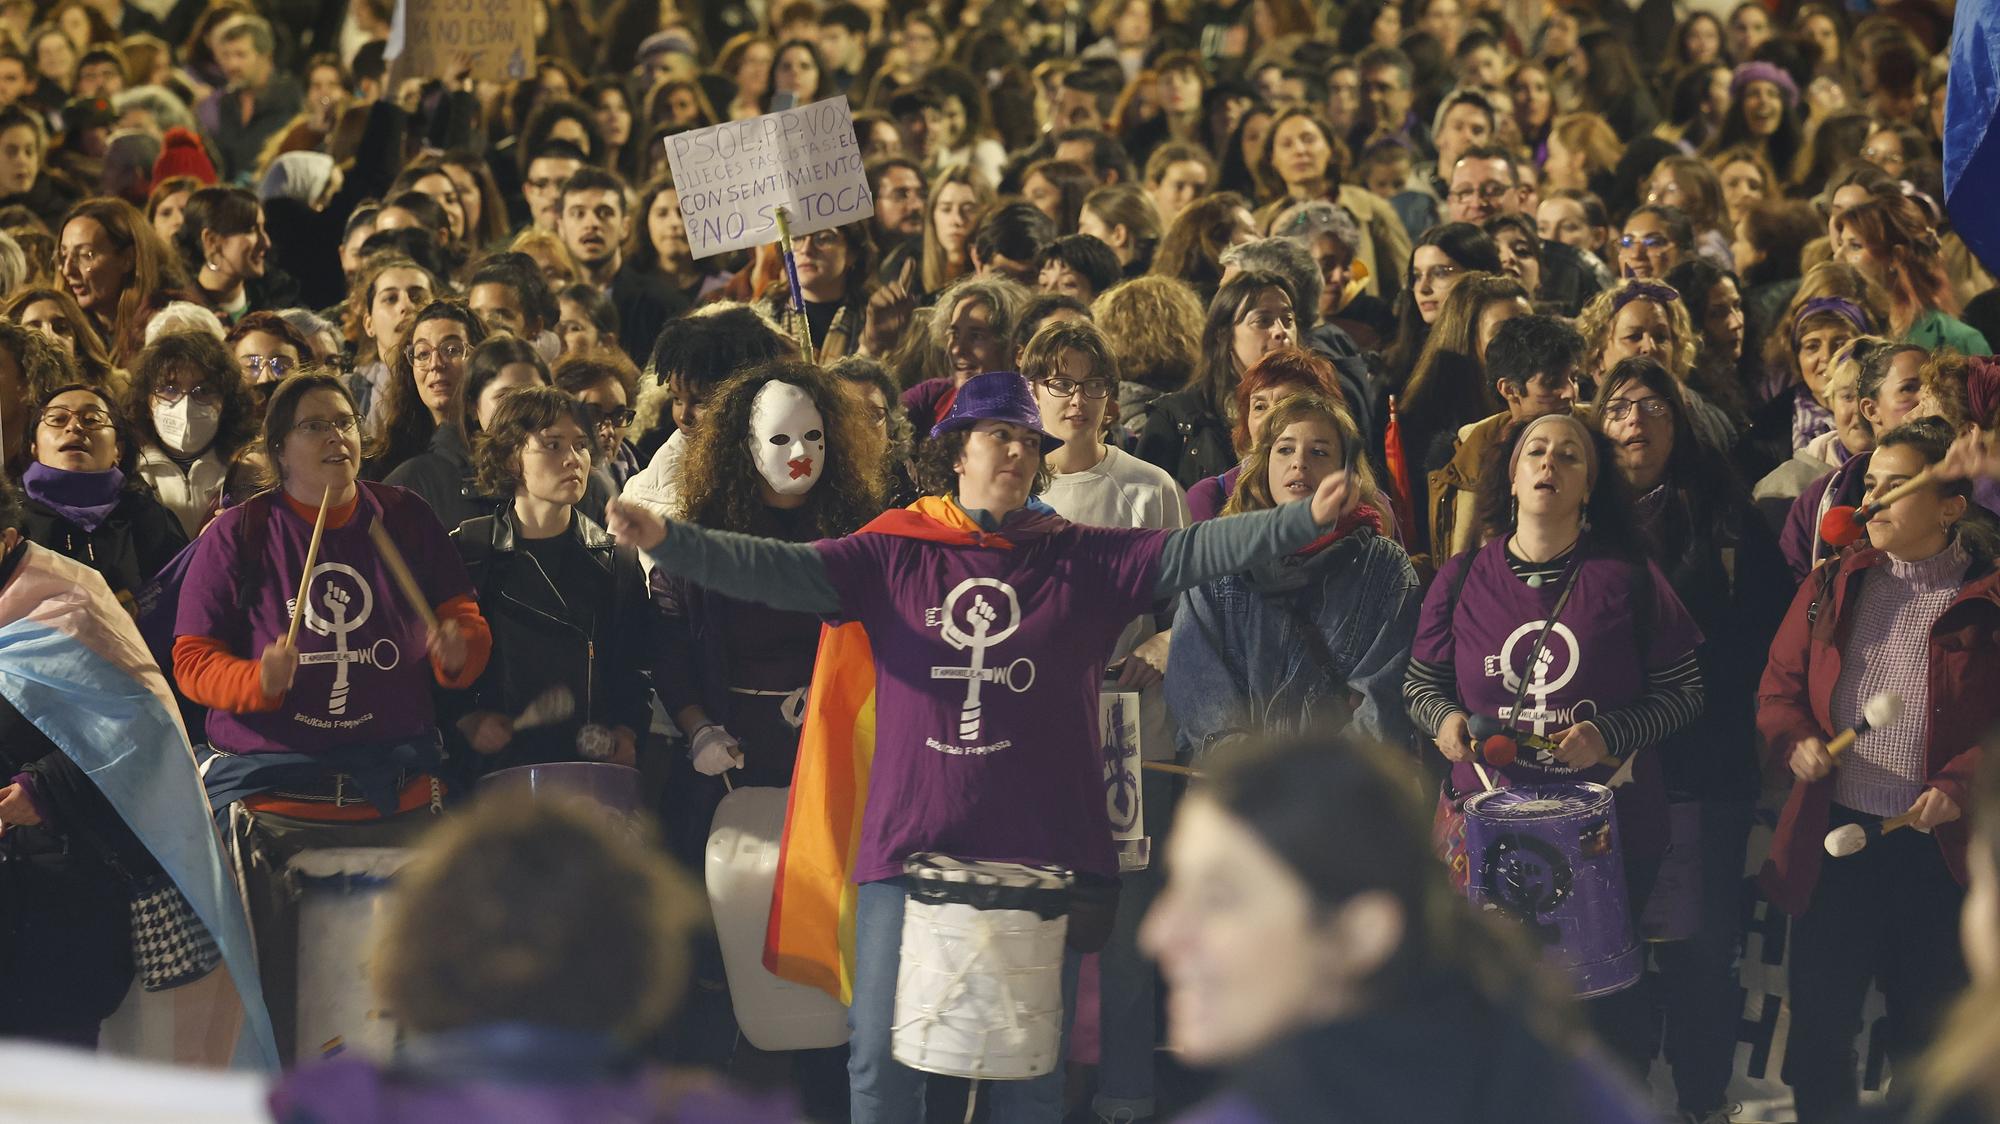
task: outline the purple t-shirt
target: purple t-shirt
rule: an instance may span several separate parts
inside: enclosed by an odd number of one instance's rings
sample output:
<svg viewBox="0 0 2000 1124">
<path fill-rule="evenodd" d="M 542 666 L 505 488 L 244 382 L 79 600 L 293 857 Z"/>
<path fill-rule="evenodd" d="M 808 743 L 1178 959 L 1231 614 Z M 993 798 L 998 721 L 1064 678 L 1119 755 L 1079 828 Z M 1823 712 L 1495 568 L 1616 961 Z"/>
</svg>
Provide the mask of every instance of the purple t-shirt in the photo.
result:
<svg viewBox="0 0 2000 1124">
<path fill-rule="evenodd" d="M 443 527 L 421 499 L 400 487 L 362 482 L 354 515 L 341 527 L 325 529 L 297 639 L 300 659 L 294 682 L 277 711 L 242 714 L 211 710 L 205 726 L 210 743 L 232 754 L 287 750 L 310 753 L 344 746 L 387 744 L 423 735 L 435 726 L 425 624 L 409 607 L 369 535 L 368 524 L 381 517 L 432 606 L 473 593 L 470 580 Z M 305 561 L 313 525 L 273 494 L 226 510 L 199 536 L 180 596 L 176 634 L 219 638 L 236 656 L 253 658 L 288 631 L 292 595 Z M 262 507 L 262 547 L 254 564 L 262 576 L 254 601 L 242 605 L 232 572 L 251 514 Z"/>
<path fill-rule="evenodd" d="M 865 625 L 876 658 L 876 746 L 854 879 L 863 883 L 901 875 L 903 858 L 918 851 L 939 851 L 965 859 L 1059 865 L 1083 872 L 1116 874 L 1116 858 L 1103 802 L 1097 692 L 1103 667 L 1126 624 L 1151 606 L 1166 531 L 1082 527 L 1053 516 L 1029 515 L 1011 520 L 1000 532 L 1012 549 L 949 545 L 884 534 L 862 534 L 816 543 L 845 618 Z"/>
<path fill-rule="evenodd" d="M 1645 582 L 1639 581 L 1630 562 L 1592 552 L 1586 544 L 1571 595 L 1548 639 L 1537 675 L 1531 677 L 1516 728 L 1546 736 L 1637 700 L 1644 693 L 1646 670 L 1666 668 L 1686 658 L 1700 641 L 1700 633 L 1664 576 L 1648 561 Z M 1425 599 L 1411 658 L 1453 666 L 1460 704 L 1472 715 L 1504 721 L 1513 717 L 1513 702 L 1535 641 L 1562 591 L 1561 579 L 1532 589 L 1509 568 L 1503 538 L 1457 556 L 1443 566 Z M 1611 784 L 1615 770 L 1606 764 L 1573 771 L 1552 758 L 1536 760 L 1524 749 L 1513 765 L 1488 773 L 1515 785 L 1583 781 Z M 1637 790 L 1664 798 L 1658 753 L 1648 748 L 1632 759 L 1632 783 L 1615 785 L 1624 817 L 1629 792 Z M 1468 763 L 1454 765 L 1452 782 L 1460 792 L 1477 791 L 1481 783 Z M 1654 829 L 1650 807 L 1643 823 L 1622 823 L 1628 842 Z M 1634 595 L 1650 587 L 1651 605 L 1643 614 L 1635 611 Z M 1453 613 L 1448 606 L 1461 569 L 1470 565 Z M 1639 634 L 1642 615 L 1645 623 L 1644 652 Z"/>
</svg>

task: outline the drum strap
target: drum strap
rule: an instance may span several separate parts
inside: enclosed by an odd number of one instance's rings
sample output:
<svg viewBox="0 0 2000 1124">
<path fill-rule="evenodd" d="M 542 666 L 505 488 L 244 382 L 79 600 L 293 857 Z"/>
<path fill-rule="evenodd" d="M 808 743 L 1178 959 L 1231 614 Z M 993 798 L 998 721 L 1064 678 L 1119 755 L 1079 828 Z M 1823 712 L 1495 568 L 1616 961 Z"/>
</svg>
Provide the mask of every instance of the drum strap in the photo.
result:
<svg viewBox="0 0 2000 1124">
<path fill-rule="evenodd" d="M 1536 640 L 1520 676 L 1506 728 L 1510 732 L 1520 732 L 1519 717 L 1527 689 L 1547 641 L 1575 587 L 1580 567 L 1574 553 L 1565 575 L 1563 587 Z"/>
</svg>

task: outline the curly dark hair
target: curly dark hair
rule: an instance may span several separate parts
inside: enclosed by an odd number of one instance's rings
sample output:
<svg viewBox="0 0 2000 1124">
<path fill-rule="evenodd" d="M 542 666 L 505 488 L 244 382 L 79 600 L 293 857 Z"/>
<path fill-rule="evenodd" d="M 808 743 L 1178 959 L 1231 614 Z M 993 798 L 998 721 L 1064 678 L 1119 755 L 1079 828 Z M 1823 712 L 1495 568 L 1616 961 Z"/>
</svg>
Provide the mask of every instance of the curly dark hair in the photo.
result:
<svg viewBox="0 0 2000 1124">
<path fill-rule="evenodd" d="M 958 488 L 958 463 L 963 456 L 969 427 L 950 431 L 922 443 L 918 449 L 915 464 L 917 486 L 923 494 L 951 498 L 956 496 Z M 1052 483 L 1053 471 L 1045 456 L 1032 482 L 1029 496 L 1040 496 Z"/>
<path fill-rule="evenodd" d="M 476 486 L 482 496 L 513 497 L 523 481 L 519 458 L 528 438 L 566 419 L 575 422 L 594 449 L 594 413 L 572 394 L 549 385 L 515 390 L 502 398 L 489 427 L 474 440 L 472 458 Z"/>
<path fill-rule="evenodd" d="M 0 349 L 13 358 L 20 368 L 26 401 L 40 401 L 50 388 L 86 381 L 80 373 L 73 359 L 42 333 L 11 320 L 0 320 Z"/>
<path fill-rule="evenodd" d="M 262 423 L 261 408 L 228 348 L 208 332 L 182 332 L 163 335 L 136 356 L 122 406 L 134 435 L 143 446 L 162 444 L 152 417 L 151 398 L 154 391 L 188 369 L 199 373 L 200 381 L 215 388 L 221 396 L 221 410 L 216 434 L 209 447 L 226 462 L 255 439 Z"/>
<path fill-rule="evenodd" d="M 1601 549 L 1613 554 L 1636 559 L 1642 557 L 1636 534 L 1629 488 L 1616 465 L 1610 440 L 1586 423 L 1596 460 L 1595 478 L 1585 503 L 1590 539 Z M 1482 466 L 1476 494 L 1476 516 L 1487 540 L 1510 535 L 1517 526 L 1509 467 L 1523 435 L 1536 419 L 1510 425 L 1503 439 L 1493 445 Z"/>
<path fill-rule="evenodd" d="M 768 382 L 786 382 L 806 391 L 823 417 L 828 450 L 821 480 L 806 494 L 805 508 L 814 536 L 830 538 L 850 534 L 883 510 L 886 487 L 881 460 L 867 453 L 878 445 L 852 396 L 821 367 L 796 360 L 776 360 L 735 375 L 716 388 L 704 402 L 702 419 L 681 467 L 682 519 L 706 527 L 773 536 L 779 527 L 762 498 L 762 480 L 749 454 L 747 437 L 754 400 Z"/>
<path fill-rule="evenodd" d="M 448 319 L 459 324 L 465 335 L 468 352 L 466 362 L 469 368 L 472 354 L 486 338 L 484 323 L 463 301 L 452 299 L 435 299 L 421 309 L 412 320 L 410 331 L 404 338 L 404 346 L 396 355 L 388 357 L 390 377 L 384 396 L 382 418 L 377 436 L 382 446 L 382 469 L 384 473 L 428 448 L 437 426 L 416 387 L 413 367 L 408 355 L 408 343 L 417 327 L 431 320 Z"/>
</svg>

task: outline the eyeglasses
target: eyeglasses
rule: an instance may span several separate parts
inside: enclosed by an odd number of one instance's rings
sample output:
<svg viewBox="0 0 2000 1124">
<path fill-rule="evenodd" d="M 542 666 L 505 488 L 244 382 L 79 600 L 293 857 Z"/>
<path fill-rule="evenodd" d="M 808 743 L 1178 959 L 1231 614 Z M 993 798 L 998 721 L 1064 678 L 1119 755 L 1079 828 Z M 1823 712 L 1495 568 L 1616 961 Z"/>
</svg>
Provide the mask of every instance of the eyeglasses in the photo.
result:
<svg viewBox="0 0 2000 1124">
<path fill-rule="evenodd" d="M 193 397 L 196 401 L 213 404 L 221 399 L 221 392 L 205 384 L 201 384 L 185 391 L 175 386 L 165 385 L 155 388 L 151 393 L 151 397 L 163 403 L 170 405 L 178 403 L 183 397 Z"/>
<path fill-rule="evenodd" d="M 354 414 L 347 414 L 332 418 L 314 418 L 298 422 L 292 427 L 294 432 L 303 432 L 311 437 L 322 440 L 338 433 L 343 435 L 357 433 L 360 426 L 360 418 Z"/>
<path fill-rule="evenodd" d="M 58 431 L 70 428 L 73 422 L 86 431 L 102 430 L 112 428 L 113 424 L 111 416 L 104 410 L 93 408 L 77 411 L 59 408 L 44 410 L 39 423 L 45 428 Z"/>
<path fill-rule="evenodd" d="M 1476 196 L 1482 200 L 1489 202 L 1497 201 L 1514 189 L 1513 185 L 1504 184 L 1496 181 L 1490 181 L 1475 187 L 1470 186 L 1452 189 L 1449 194 L 1450 201 L 1458 203 L 1468 203 Z"/>
<path fill-rule="evenodd" d="M 254 379 L 260 377 L 268 370 L 271 379 L 282 379 L 296 366 L 298 361 L 290 357 L 281 355 L 260 355 L 252 354 L 239 357 Z"/>
<path fill-rule="evenodd" d="M 449 343 L 437 348 L 422 347 L 411 347 L 406 351 L 413 368 L 428 368 L 439 362 L 457 362 L 463 359 L 467 353 L 467 348 L 461 343 Z"/>
<path fill-rule="evenodd" d="M 1628 250 L 1643 246 L 1646 250 L 1655 251 L 1665 248 L 1669 245 L 1669 239 L 1662 235 L 1656 234 L 1641 236 L 1625 234 L 1617 241 L 1620 248 Z"/>
<path fill-rule="evenodd" d="M 1903 153 L 1899 150 L 1890 150 L 1872 147 L 1864 149 L 1861 153 L 1861 158 L 1880 167 L 1885 167 L 1891 163 L 1899 165 L 1906 163 Z"/>
<path fill-rule="evenodd" d="M 1622 421 L 1630 415 L 1636 407 L 1643 417 L 1656 418 L 1666 415 L 1669 410 L 1669 403 L 1664 398 L 1652 397 L 1635 401 L 1624 399 L 1613 399 L 1605 404 L 1602 411 L 1604 418 L 1611 421 Z"/>
<path fill-rule="evenodd" d="M 596 410 L 595 427 L 600 428 L 622 429 L 631 425 L 636 419 L 636 411 L 630 408 L 622 408 L 615 410 Z"/>
<path fill-rule="evenodd" d="M 1090 378 L 1081 381 L 1060 377 L 1040 380 L 1041 385 L 1054 397 L 1070 399 L 1080 387 L 1087 399 L 1100 400 L 1107 398 L 1112 388 L 1112 380 L 1101 378 Z"/>
<path fill-rule="evenodd" d="M 1434 287 L 1449 281 L 1457 276 L 1463 271 L 1457 265 L 1443 265 L 1420 271 L 1413 268 L 1410 275 L 1412 289 L 1426 282 Z"/>
<path fill-rule="evenodd" d="M 85 245 L 56 250 L 51 259 L 53 270 L 58 274 L 62 273 L 69 262 L 73 260 L 80 269 L 87 270 L 93 268 L 103 256 L 93 247 Z"/>
</svg>

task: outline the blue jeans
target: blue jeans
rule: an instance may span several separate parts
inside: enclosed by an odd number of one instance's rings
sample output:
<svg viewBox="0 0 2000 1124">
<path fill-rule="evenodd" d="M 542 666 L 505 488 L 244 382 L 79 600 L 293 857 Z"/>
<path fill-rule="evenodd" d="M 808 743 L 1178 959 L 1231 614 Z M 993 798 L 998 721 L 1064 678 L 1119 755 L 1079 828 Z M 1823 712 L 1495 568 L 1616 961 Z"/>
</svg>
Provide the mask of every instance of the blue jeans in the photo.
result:
<svg viewBox="0 0 2000 1124">
<path fill-rule="evenodd" d="M 901 878 L 861 884 L 858 889 L 855 928 L 856 964 L 848 1023 L 851 1031 L 849 1069 L 852 1124 L 923 1124 L 926 1075 L 893 1059 L 891 1039 L 905 900 L 905 884 Z M 979 1083 L 976 1094 L 989 1098 L 992 1124 L 1059 1124 L 1063 1116 L 1064 1067 L 1060 1062 L 1049 1075 L 1028 1080 Z M 1066 950 L 1063 968 L 1064 1019 L 1061 1057 L 1067 1057 L 1068 1039 L 1073 1018 L 1080 956 Z"/>
</svg>

